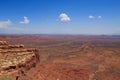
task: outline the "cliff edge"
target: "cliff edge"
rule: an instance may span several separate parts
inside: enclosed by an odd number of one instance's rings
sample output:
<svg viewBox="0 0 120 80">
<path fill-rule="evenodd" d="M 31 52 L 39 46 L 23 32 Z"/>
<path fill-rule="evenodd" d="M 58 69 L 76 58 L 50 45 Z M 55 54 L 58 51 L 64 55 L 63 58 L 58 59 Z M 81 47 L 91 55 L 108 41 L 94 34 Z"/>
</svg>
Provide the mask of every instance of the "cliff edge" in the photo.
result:
<svg viewBox="0 0 120 80">
<path fill-rule="evenodd" d="M 11 75 L 11 74 L 15 76 L 24 75 L 25 71 L 26 71 L 32 68 L 33 67 L 37 66 L 36 65 L 39 61 L 39 53 L 37 49 L 32 49 L 34 48 L 28 49 L 24 48 L 24 45 L 20 44 L 21 45 L 12 45 L 10 44 L 6 41 L 0 41 L 0 75 L 5 75 L 3 74 Z"/>
</svg>

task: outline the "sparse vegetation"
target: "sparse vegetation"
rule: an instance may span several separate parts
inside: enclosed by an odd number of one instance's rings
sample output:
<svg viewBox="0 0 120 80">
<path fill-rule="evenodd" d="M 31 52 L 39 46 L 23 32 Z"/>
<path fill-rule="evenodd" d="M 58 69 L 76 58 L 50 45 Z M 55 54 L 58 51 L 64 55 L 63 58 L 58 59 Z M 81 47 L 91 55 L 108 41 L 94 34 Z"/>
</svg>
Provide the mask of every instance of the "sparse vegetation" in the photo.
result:
<svg viewBox="0 0 120 80">
<path fill-rule="evenodd" d="M 58 78 L 61 80 L 80 80 L 80 79 L 84 80 L 88 80 L 88 76 L 90 80 L 96 79 L 97 80 L 119 80 L 120 78 L 120 37 L 117 37 L 107 36 L 103 38 L 102 36 L 55 36 L 27 35 L 5 35 L 1 37 L 0 38 L 2 41 L 3 39 L 10 42 L 12 44 L 19 44 L 17 43 L 23 44 L 28 47 L 37 48 L 40 50 L 40 64 L 37 65 L 37 67 L 31 70 L 26 73 L 27 76 L 24 76 L 22 80 L 25 78 L 28 80 L 32 80 L 35 78 L 39 80 L 55 80 Z M 79 72 L 83 74 L 79 76 Z M 69 78 L 70 79 L 65 79 L 65 78 Z M 7 38 L 5 37 L 6 36 L 7 36 Z M 60 66 L 55 66 L 58 65 Z M 81 79 L 84 78 L 86 79 Z M 72 78 L 71 76 L 72 74 Z"/>
<path fill-rule="evenodd" d="M 14 80 L 11 76 L 5 75 L 0 75 L 0 80 Z"/>
</svg>

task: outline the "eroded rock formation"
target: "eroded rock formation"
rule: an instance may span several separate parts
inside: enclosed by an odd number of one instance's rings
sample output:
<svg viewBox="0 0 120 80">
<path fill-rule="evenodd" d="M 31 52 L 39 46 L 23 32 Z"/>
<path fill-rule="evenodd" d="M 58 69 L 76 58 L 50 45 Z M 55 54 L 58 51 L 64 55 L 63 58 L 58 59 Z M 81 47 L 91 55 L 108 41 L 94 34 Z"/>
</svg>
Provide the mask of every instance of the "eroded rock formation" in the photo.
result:
<svg viewBox="0 0 120 80">
<path fill-rule="evenodd" d="M 39 60 L 39 54 L 37 49 L 32 49 L 34 48 L 28 49 L 24 48 L 24 45 L 20 44 L 21 45 L 11 45 L 6 41 L 0 41 L 0 75 L 7 74 L 14 74 L 14 76 L 17 75 L 15 76 L 22 74 L 26 71 L 33 67 L 35 67 Z"/>
</svg>

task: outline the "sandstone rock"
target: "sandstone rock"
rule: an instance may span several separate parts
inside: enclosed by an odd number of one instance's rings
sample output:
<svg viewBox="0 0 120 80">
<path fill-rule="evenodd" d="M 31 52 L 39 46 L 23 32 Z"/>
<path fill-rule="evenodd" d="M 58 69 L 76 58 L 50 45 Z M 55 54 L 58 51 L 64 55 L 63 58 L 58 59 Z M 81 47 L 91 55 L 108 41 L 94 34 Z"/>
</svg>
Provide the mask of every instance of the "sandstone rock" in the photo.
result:
<svg viewBox="0 0 120 80">
<path fill-rule="evenodd" d="M 30 49 L 26 49 L 25 50 L 24 45 L 20 44 L 22 45 L 11 45 L 6 41 L 0 41 L 0 75 L 7 74 L 14 74 L 15 71 L 15 75 L 18 75 L 16 76 L 20 75 L 21 72 L 24 72 L 32 68 L 33 66 L 34 68 L 39 61 L 39 54 L 37 49 L 32 49 L 34 48 Z"/>
</svg>

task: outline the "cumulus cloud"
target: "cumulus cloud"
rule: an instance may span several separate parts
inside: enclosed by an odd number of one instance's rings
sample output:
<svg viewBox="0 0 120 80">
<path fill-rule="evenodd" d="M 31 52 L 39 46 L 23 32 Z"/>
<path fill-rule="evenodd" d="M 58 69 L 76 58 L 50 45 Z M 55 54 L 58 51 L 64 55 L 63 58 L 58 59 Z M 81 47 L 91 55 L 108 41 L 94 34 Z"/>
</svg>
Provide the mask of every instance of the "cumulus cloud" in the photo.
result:
<svg viewBox="0 0 120 80">
<path fill-rule="evenodd" d="M 7 27 L 11 25 L 11 21 L 9 20 L 5 21 L 1 21 L 0 24 L 0 28 L 2 28 Z"/>
<path fill-rule="evenodd" d="M 59 16 L 60 20 L 64 22 L 67 22 L 71 20 L 69 16 L 67 14 L 63 13 L 62 12 Z"/>
<path fill-rule="evenodd" d="M 94 19 L 95 17 L 91 15 L 87 17 L 90 19 Z"/>
<path fill-rule="evenodd" d="M 101 19 L 102 17 L 103 16 L 98 16 L 98 19 Z"/>
<path fill-rule="evenodd" d="M 28 24 L 30 22 L 26 16 L 24 16 L 24 20 L 19 23 L 25 24 Z"/>
</svg>

